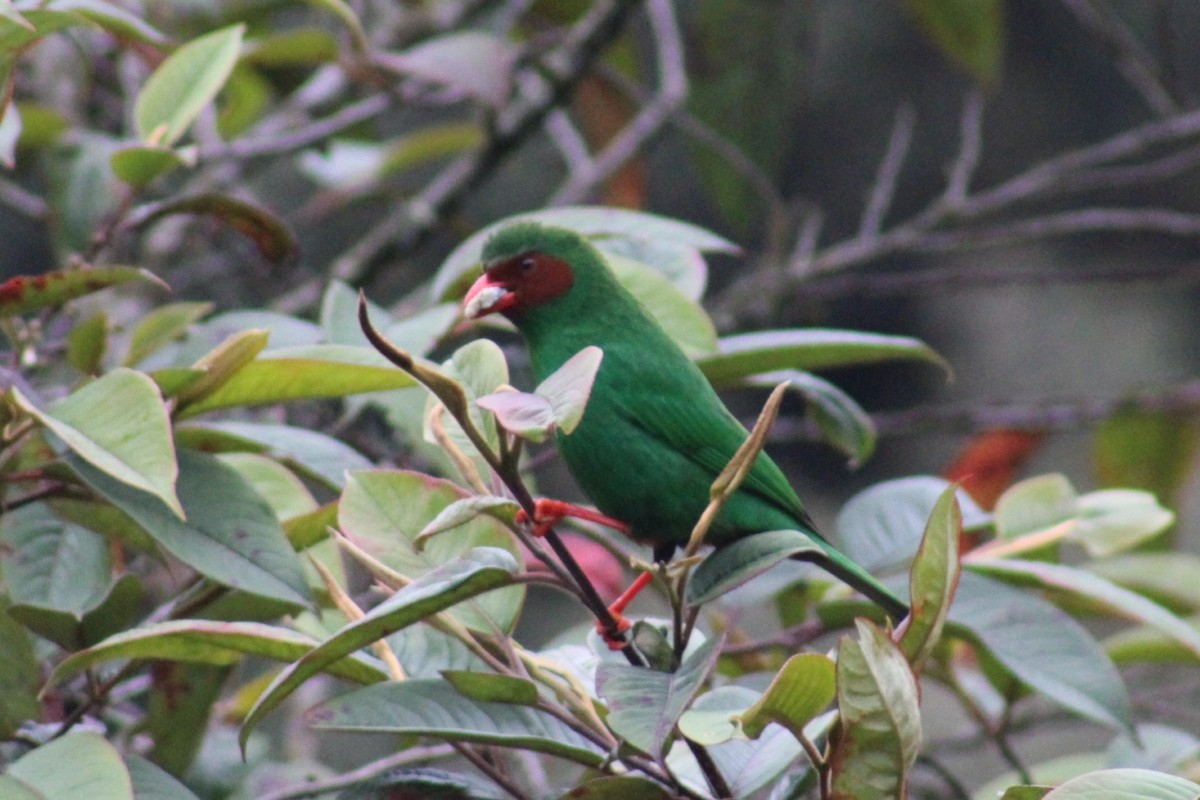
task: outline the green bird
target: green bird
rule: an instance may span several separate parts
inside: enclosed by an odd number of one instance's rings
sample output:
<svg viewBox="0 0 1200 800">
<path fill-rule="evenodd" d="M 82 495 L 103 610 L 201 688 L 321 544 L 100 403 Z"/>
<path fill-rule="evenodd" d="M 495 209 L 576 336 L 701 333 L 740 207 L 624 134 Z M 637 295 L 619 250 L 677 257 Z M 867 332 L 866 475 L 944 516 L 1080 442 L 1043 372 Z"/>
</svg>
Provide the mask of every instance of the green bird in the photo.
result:
<svg viewBox="0 0 1200 800">
<path fill-rule="evenodd" d="M 669 561 L 677 547 L 684 546 L 710 499 L 710 487 L 749 434 L 725 406 L 702 373 L 635 297 L 619 284 L 598 249 L 574 231 L 528 222 L 510 224 L 489 238 L 483 249 L 484 274 L 473 284 L 463 304 L 468 319 L 499 312 L 513 322 L 526 340 L 534 373 L 541 382 L 582 349 L 593 344 L 604 352 L 582 420 L 570 435 L 557 435 L 556 444 L 577 485 L 605 517 L 590 517 L 622 529 L 636 541 L 653 544 L 655 561 Z M 870 574 L 823 539 L 782 471 L 768 455 L 760 452 L 737 492 L 730 497 L 707 533 L 706 542 L 719 547 L 759 532 L 787 529 L 803 531 L 823 550 L 802 555 L 876 602 L 898 621 L 909 613 L 905 603 Z M 547 512 L 552 516 L 575 515 L 565 503 Z"/>
</svg>

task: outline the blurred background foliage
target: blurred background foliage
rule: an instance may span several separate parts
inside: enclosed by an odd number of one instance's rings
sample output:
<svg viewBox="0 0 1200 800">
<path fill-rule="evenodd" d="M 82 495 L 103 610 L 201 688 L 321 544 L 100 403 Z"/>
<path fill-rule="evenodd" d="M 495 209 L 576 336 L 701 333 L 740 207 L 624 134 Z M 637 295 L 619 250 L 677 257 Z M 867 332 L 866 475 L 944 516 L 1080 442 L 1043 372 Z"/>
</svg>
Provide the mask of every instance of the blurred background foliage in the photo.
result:
<svg viewBox="0 0 1200 800">
<path fill-rule="evenodd" d="M 744 0 L 446 1 L 48 2 L 0 2 L 0 98 L 11 98 L 0 128 L 0 276 L 37 274 L 78 264 L 138 266 L 171 285 L 171 300 L 210 303 L 196 314 L 253 308 L 314 319 L 329 280 L 344 280 L 399 316 L 429 307 L 432 276 L 454 245 L 482 226 L 506 215 L 551 205 L 602 203 L 639 208 L 704 225 L 742 246 L 742 254 L 711 257 L 706 305 L 720 331 L 817 326 L 909 335 L 925 340 L 954 366 L 953 382 L 925 366 L 904 364 L 841 370 L 835 380 L 871 412 L 880 435 L 874 455 L 857 467 L 818 440 L 800 405 L 785 405 L 772 445 L 822 522 L 860 488 L 896 474 L 931 473 L 976 481 L 984 505 L 1016 477 L 1062 470 L 1079 488 L 1146 487 L 1177 513 L 1175 546 L 1197 549 L 1196 411 L 1200 404 L 1199 262 L 1200 54 L 1190 43 L 1200 28 L 1200 7 L 1189 0 Z M 404 463 L 409 456 L 383 436 L 379 418 L 352 419 L 322 404 L 288 408 L 289 421 L 338 431 L 374 459 Z M 120 336 L 164 297 L 142 286 L 76 306 L 79 319 L 103 310 L 103 325 Z M 225 36 L 197 52 L 193 79 L 149 91 L 145 81 L 172 46 L 216 32 Z M 196 91 L 194 115 L 174 119 L 158 111 Z M 761 397 L 733 399 L 752 418 Z M 1185 728 L 1199 720 L 1176 706 Z"/>
</svg>

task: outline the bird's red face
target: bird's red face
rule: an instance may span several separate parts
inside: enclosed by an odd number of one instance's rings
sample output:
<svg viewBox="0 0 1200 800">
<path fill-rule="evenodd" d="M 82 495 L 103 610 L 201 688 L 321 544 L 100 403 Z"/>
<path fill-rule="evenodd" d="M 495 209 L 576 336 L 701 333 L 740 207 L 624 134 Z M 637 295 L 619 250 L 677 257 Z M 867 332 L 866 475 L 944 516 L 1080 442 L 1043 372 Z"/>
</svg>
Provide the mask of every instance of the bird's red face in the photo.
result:
<svg viewBox="0 0 1200 800">
<path fill-rule="evenodd" d="M 469 319 L 476 319 L 492 313 L 500 312 L 511 318 L 519 317 L 524 311 L 547 303 L 565 294 L 574 283 L 574 273 L 566 261 L 538 252 L 528 252 L 496 261 L 485 266 L 485 272 L 470 288 L 464 300 L 464 315 Z"/>
</svg>

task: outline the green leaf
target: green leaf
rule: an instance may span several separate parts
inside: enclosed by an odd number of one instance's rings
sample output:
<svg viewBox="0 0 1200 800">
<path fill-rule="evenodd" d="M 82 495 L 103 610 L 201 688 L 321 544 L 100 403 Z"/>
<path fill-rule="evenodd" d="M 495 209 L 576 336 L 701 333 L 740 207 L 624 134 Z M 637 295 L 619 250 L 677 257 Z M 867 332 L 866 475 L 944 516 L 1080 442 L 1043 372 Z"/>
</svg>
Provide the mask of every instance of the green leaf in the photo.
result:
<svg viewBox="0 0 1200 800">
<path fill-rule="evenodd" d="M 181 662 L 159 662 L 151 672 L 152 679 L 146 701 L 146 714 L 140 726 L 153 744 L 145 755 L 164 769 L 174 774 L 184 774 L 193 763 L 208 735 L 208 724 L 224 686 L 228 681 L 233 668 Z"/>
<path fill-rule="evenodd" d="M 242 367 L 217 389 L 177 412 L 177 418 L 185 418 L 223 408 L 272 404 L 304 399 L 338 397 L 361 393 L 406 388 L 417 384 L 408 374 L 394 367 L 375 351 L 367 348 L 338 345 L 313 345 L 277 349 L 264 352 L 255 360 Z"/>
<path fill-rule="evenodd" d="M 135 800 L 198 800 L 196 795 L 169 773 L 149 760 L 133 754 L 125 754 L 124 759 L 131 778 Z"/>
<path fill-rule="evenodd" d="M 1067 539 L 1081 544 L 1093 558 L 1103 558 L 1127 551 L 1156 536 L 1174 523 L 1175 514 L 1160 505 L 1153 495 L 1148 492 L 1132 489 L 1108 489 L 1084 494 L 1078 498 L 1079 523 L 1067 535 Z"/>
<path fill-rule="evenodd" d="M 164 305 L 154 309 L 140 319 L 131 332 L 128 349 L 124 361 L 125 366 L 134 366 L 163 347 L 181 338 L 190 326 L 211 312 L 214 306 L 211 302 L 184 302 Z"/>
<path fill-rule="evenodd" d="M 0 737 L 9 738 L 27 721 L 39 718 L 41 710 L 37 695 L 42 682 L 42 673 L 29 633 L 8 613 L 10 601 L 6 596 L 0 596 Z"/>
<path fill-rule="evenodd" d="M 19 406 L 56 434 L 75 453 L 116 480 L 157 497 L 181 519 L 184 513 L 176 493 L 177 468 L 169 418 L 158 388 L 147 375 L 124 368 L 119 368 L 87 384 L 43 411 L 36 408 L 14 386 L 13 397 Z"/>
<path fill-rule="evenodd" d="M 453 502 L 441 510 L 420 532 L 414 539 L 414 544 L 423 548 L 424 540 L 443 532 L 463 525 L 481 515 L 486 515 L 502 521 L 513 522 L 520 508 L 519 504 L 508 498 L 490 495 L 464 497 Z"/>
<path fill-rule="evenodd" d="M 87 375 L 97 375 L 101 370 L 108 343 L 109 324 L 107 316 L 102 312 L 97 312 L 73 328 L 68 335 L 66 357 L 71 366 Z"/>
<path fill-rule="evenodd" d="M 838 800 L 881 800 L 904 796 L 908 773 L 915 761 L 921 745 L 921 725 L 919 713 L 919 693 L 914 675 L 902 652 L 889 637 L 869 622 L 857 618 L 858 640 L 843 636 L 839 644 L 836 672 L 840 733 L 830 759 L 832 787 L 831 798 Z"/>
<path fill-rule="evenodd" d="M 9 765 L 6 775 L 22 782 L 41 797 L 57 800 L 134 800 L 131 778 L 122 761 L 119 752 L 99 734 L 73 731 L 27 753 Z"/>
<path fill-rule="evenodd" d="M 239 372 L 252 362 L 266 346 L 270 335 L 267 330 L 249 329 L 231 334 L 213 349 L 202 356 L 193 364 L 192 369 L 203 372 L 202 377 L 186 383 L 181 391 L 174 396 L 177 418 L 188 404 L 200 401 L 219 390 Z"/>
<path fill-rule="evenodd" d="M 250 239 L 265 259 L 277 263 L 286 261 L 296 255 L 298 247 L 294 234 L 281 218 L 261 205 L 224 194 L 210 192 L 177 197 L 143 206 L 131 214 L 130 225 L 141 228 L 166 217 L 176 215 L 203 215 L 211 217 Z"/>
<path fill-rule="evenodd" d="M 656 758 L 660 756 L 679 719 L 714 668 L 719 651 L 719 640 L 708 640 L 690 654 L 673 674 L 620 664 L 602 664 L 597 668 L 596 681 L 597 692 L 607 701 L 609 710 L 607 722 L 612 731 L 634 747 Z"/>
<path fill-rule="evenodd" d="M 120 39 L 129 39 L 156 46 L 162 46 L 169 42 L 168 38 L 145 21 L 144 17 L 125 9 L 114 3 L 103 0 L 52 0 L 45 6 L 57 12 L 70 12 L 78 17 L 93 23 Z"/>
<path fill-rule="evenodd" d="M 287 464 L 335 489 L 342 488 L 346 471 L 367 469 L 372 466 L 371 461 L 348 445 L 325 434 L 294 426 L 263 423 L 228 421 L 213 421 L 179 426 L 175 432 L 178 446 L 213 452 L 250 452 L 268 456 Z"/>
<path fill-rule="evenodd" d="M 168 509 L 160 499 L 117 481 L 83 461 L 75 460 L 71 465 L 83 480 L 110 502 L 135 520 L 161 547 L 197 571 L 222 584 L 254 594 L 292 604 L 309 605 L 312 599 L 299 559 L 285 537 L 272 510 L 234 471 L 210 455 L 181 450 L 178 455 L 180 471 L 177 485 L 178 497 L 186 515 L 186 523 Z"/>
<path fill-rule="evenodd" d="M 680 717 L 678 724 L 679 732 L 689 740 L 708 747 L 739 739 L 745 742 L 747 734 L 743 733 L 739 718 L 744 716 L 753 705 L 760 700 L 761 694 L 742 686 L 726 685 L 701 694 Z M 764 727 L 769 721 L 763 723 Z"/>
<path fill-rule="evenodd" d="M 869 487 L 855 495 L 844 505 L 837 518 L 837 536 L 835 543 L 842 552 L 871 572 L 883 572 L 907 564 L 917 551 L 923 538 L 926 525 L 935 507 L 950 483 L 943 478 L 930 476 L 914 476 L 882 482 Z M 964 528 L 979 527 L 990 519 L 964 491 L 958 490 L 957 497 Z"/>
<path fill-rule="evenodd" d="M 0 284 L 0 318 L 10 317 L 31 312 L 47 307 L 60 305 L 70 300 L 88 295 L 116 285 L 136 280 L 148 281 L 164 287 L 162 281 L 148 271 L 131 267 L 105 267 L 53 271 L 35 276 L 16 276 Z"/>
<path fill-rule="evenodd" d="M 745 380 L 746 385 L 772 388 L 785 381 L 789 383 L 788 388 L 803 396 L 807 403 L 808 411 L 826 441 L 848 457 L 852 466 L 856 466 L 868 459 L 875 449 L 877 434 L 873 421 L 863 408 L 851 397 L 832 383 L 810 373 L 788 369 L 765 373 Z"/>
<path fill-rule="evenodd" d="M 1004 6 L 1001 0 L 905 0 L 906 5 L 931 42 L 946 56 L 968 71 L 977 82 L 991 86 L 998 81 L 1003 53 L 1004 21 Z"/>
<path fill-rule="evenodd" d="M 789 731 L 777 725 L 769 726 L 758 740 L 733 739 L 708 747 L 710 756 L 730 786 L 732 796 L 739 798 L 756 796 L 759 791 L 779 780 L 782 776 L 803 774 L 804 770 L 796 768 L 796 760 L 803 757 L 801 745 Z M 734 695 L 739 692 L 713 691 L 698 697 L 685 716 L 719 711 L 719 706 L 725 706 L 725 716 L 735 712 L 729 706 L 747 707 L 753 702 L 755 693 L 743 687 L 729 686 L 721 689 L 738 690 L 743 699 L 739 702 Z M 666 760 L 671 770 L 697 787 L 704 785 L 705 779 L 684 743 L 676 741 Z M 832 711 L 806 728 L 806 736 L 812 741 L 824 739 Z"/>
<path fill-rule="evenodd" d="M 243 747 L 250 733 L 264 717 L 309 678 L 356 651 L 388 635 L 481 594 L 510 584 L 517 567 L 516 561 L 505 551 L 494 548 L 478 548 L 429 572 L 397 592 L 359 619 L 345 626 L 319 646 L 282 671 L 258 699 L 244 721 L 239 737 Z"/>
<path fill-rule="evenodd" d="M 129 145 L 117 149 L 111 156 L 112 173 L 135 189 L 141 189 L 158 177 L 177 168 L 194 166 L 195 162 L 194 152 L 183 150 L 176 150 L 169 147 L 145 145 Z"/>
<path fill-rule="evenodd" d="M 365 50 L 367 46 L 367 41 L 365 32 L 358 17 L 350 6 L 342 0 L 305 0 L 310 5 L 332 12 L 351 33 L 353 39 L 360 50 Z"/>
<path fill-rule="evenodd" d="M 1107 613 L 1154 627 L 1188 650 L 1194 659 L 1200 659 L 1200 635 L 1195 629 L 1163 607 L 1141 595 L 1123 588 L 1089 572 L 1063 565 L 1013 559 L 971 559 L 968 569 L 988 575 L 1030 583 L 1072 599 L 1077 599 L 1097 604 Z"/>
<path fill-rule="evenodd" d="M 1057 607 L 1033 595 L 968 571 L 964 570 L 950 615 L 956 635 L 966 634 L 984 646 L 998 662 L 1016 678 L 1060 705 L 1084 717 L 1118 729 L 1131 730 L 1130 700 L 1124 682 L 1112 662 L 1090 633 Z"/>
<path fill-rule="evenodd" d="M 417 550 L 415 540 L 449 505 L 467 496 L 464 491 L 450 482 L 413 472 L 380 470 L 349 473 L 339 508 L 339 527 L 353 543 L 401 574 L 414 579 L 447 562 L 454 563 L 461 554 L 475 548 L 500 548 L 516 559 L 519 551 L 510 533 L 501 523 L 487 516 L 478 516 L 425 542 L 421 550 Z M 523 587 L 512 587 L 483 597 L 454 609 L 451 614 L 472 629 L 490 633 L 495 628 L 510 632 L 519 614 L 524 596 Z"/>
<path fill-rule="evenodd" d="M 511 216 L 483 228 L 461 243 L 445 260 L 434 278 L 431 290 L 433 298 L 439 301 L 456 300 L 467 290 L 469 276 L 478 266 L 483 246 L 489 236 L 501 228 L 518 221 L 533 221 L 574 230 L 586 236 L 606 251 L 658 269 L 670 277 L 675 277 L 672 264 L 662 258 L 664 250 L 678 254 L 694 254 L 703 251 L 736 252 L 737 247 L 725 239 L 702 228 L 681 221 L 633 210 L 594 206 L 579 206 L 550 209 Z M 698 299 L 704 287 L 701 279 L 698 292 L 693 284 L 687 296 L 692 300 Z M 619 249 L 612 247 L 618 241 L 625 246 Z"/>
<path fill-rule="evenodd" d="M 422 766 L 387 770 L 366 780 L 356 780 L 352 787 L 338 794 L 337 800 L 414 800 L 505 800 L 511 796 L 495 784 L 468 773 L 454 773 Z M 287 781 L 290 784 L 300 785 L 312 779 L 298 776 L 298 780 Z"/>
<path fill-rule="evenodd" d="M 558 800 L 671 800 L 671 796 L 661 785 L 645 779 L 631 776 L 606 776 L 585 781 L 558 798 Z"/>
<path fill-rule="evenodd" d="M 228 453 L 216 455 L 222 463 L 233 468 L 242 478 L 271 508 L 276 517 L 282 520 L 310 513 L 318 509 L 318 503 L 303 481 L 285 466 L 270 458 L 252 453 Z"/>
<path fill-rule="evenodd" d="M 1118 667 L 1144 663 L 1159 664 L 1195 664 L 1195 657 L 1191 650 L 1181 645 L 1175 640 L 1148 626 L 1140 626 L 1123 630 L 1105 638 L 1103 644 L 1105 651 Z M 1183 620 L 1200 634 L 1200 617 L 1192 616 Z"/>
<path fill-rule="evenodd" d="M 911 612 L 899 643 L 901 650 L 917 673 L 939 641 L 959 579 L 959 540 L 962 529 L 962 517 L 956 498 L 956 486 L 950 485 L 943 491 L 932 511 L 910 572 Z"/>
<path fill-rule="evenodd" d="M 532 681 L 519 677 L 472 671 L 446 670 L 441 673 L 443 678 L 460 694 L 469 699 L 480 702 L 505 703 L 526 706 L 536 705 L 538 698 L 538 688 Z"/>
<path fill-rule="evenodd" d="M 150 145 L 170 146 L 179 139 L 207 104 L 212 101 L 228 78 L 238 58 L 245 26 L 240 24 L 222 29 L 196 39 L 182 46 L 156 68 L 140 91 L 134 106 L 134 115 L 138 138 Z"/>
<path fill-rule="evenodd" d="M 3 565 L 5 585 L 12 603 L 7 612 L 44 637 L 68 648 L 79 647 L 79 626 L 85 615 L 102 604 L 113 586 L 111 557 L 108 544 L 103 537 L 82 527 L 60 520 L 43 505 L 35 504 L 6 513 L 0 521 L 0 561 Z"/>
<path fill-rule="evenodd" d="M 1176 776 L 1150 770 L 1129 768 L 1103 770 L 1090 773 L 1068 780 L 1045 796 L 1049 800 L 1195 800 L 1200 794 L 1200 785 Z"/>
<path fill-rule="evenodd" d="M 314 27 L 301 27 L 282 31 L 267 32 L 261 37 L 248 43 L 242 62 L 266 68 L 309 66 L 336 61 L 338 57 L 338 43 L 336 38 L 327 31 Z"/>
<path fill-rule="evenodd" d="M 1124 487 L 1146 490 L 1174 506 L 1184 483 L 1191 473 L 1200 439 L 1200 425 L 1188 414 L 1130 410 L 1113 415 L 1103 421 L 1094 436 L 1092 456 L 1098 481 L 1103 487 Z"/>
<path fill-rule="evenodd" d="M 441 740 L 494 745 L 550 754 L 594 768 L 603 762 L 603 754 L 568 726 L 551 716 L 537 710 L 511 704 L 474 701 L 464 697 L 441 679 L 413 679 L 404 682 L 379 684 L 350 692 L 322 703 L 307 712 L 305 719 L 317 729 L 432 736 Z"/>
<path fill-rule="evenodd" d="M 118 633 L 91 647 L 74 653 L 57 665 L 46 682 L 48 686 L 56 685 L 87 669 L 116 660 L 135 659 L 162 661 L 178 661 L 223 666 L 234 665 L 249 656 L 287 662 L 297 661 L 321 643 L 306 635 L 286 628 L 254 622 L 222 622 L 188 619 L 154 623 Z M 388 679 L 387 673 L 373 661 L 352 653 L 325 666 L 325 671 L 340 678 L 358 683 L 366 684 Z"/>
<path fill-rule="evenodd" d="M 798 737 L 803 734 L 804 727 L 826 709 L 836 696 L 835 664 L 828 656 L 814 653 L 802 653 L 790 657 L 773 679 L 759 701 L 741 716 L 742 727 L 746 735 L 753 739 L 759 737 L 770 722 L 778 723 Z"/>
<path fill-rule="evenodd" d="M 1078 496 L 1067 478 L 1061 474 L 1055 473 L 1035 477 L 1018 482 L 1005 491 L 997 501 L 995 508 L 995 522 L 997 537 L 1004 540 L 1010 540 L 1043 532 L 1076 518 L 1078 510 Z"/>
<path fill-rule="evenodd" d="M 1086 569 L 1112 582 L 1135 591 L 1170 609 L 1189 613 L 1200 611 L 1200 555 L 1184 552 L 1144 553 L 1131 554 L 1088 563 Z"/>
<path fill-rule="evenodd" d="M 794 530 L 781 530 L 761 533 L 740 539 L 728 546 L 714 550 L 693 572 L 686 589 L 686 602 L 692 606 L 698 606 L 711 601 L 762 573 L 784 560 L 799 554 L 809 552 L 824 553 L 823 549 L 804 533 Z"/>
<path fill-rule="evenodd" d="M 1137 725 L 1137 741 L 1126 735 L 1118 736 L 1109 744 L 1106 754 L 1110 766 L 1121 768 L 1139 768 L 1178 773 L 1187 769 L 1189 763 L 1200 757 L 1200 739 L 1193 733 L 1164 725 L 1151 723 Z"/>
<path fill-rule="evenodd" d="M 782 369 L 810 371 L 898 360 L 917 360 L 937 365 L 951 373 L 948 363 L 925 343 L 915 338 L 830 329 L 764 331 L 723 337 L 718 342 L 718 353 L 698 359 L 697 364 L 714 385 L 725 386 L 752 375 Z"/>
<path fill-rule="evenodd" d="M 606 261 L 617 279 L 632 295 L 640 301 L 674 341 L 692 358 L 710 357 L 718 348 L 716 331 L 711 319 L 699 305 L 686 296 L 659 272 L 642 263 L 613 255 L 606 255 Z"/>
</svg>

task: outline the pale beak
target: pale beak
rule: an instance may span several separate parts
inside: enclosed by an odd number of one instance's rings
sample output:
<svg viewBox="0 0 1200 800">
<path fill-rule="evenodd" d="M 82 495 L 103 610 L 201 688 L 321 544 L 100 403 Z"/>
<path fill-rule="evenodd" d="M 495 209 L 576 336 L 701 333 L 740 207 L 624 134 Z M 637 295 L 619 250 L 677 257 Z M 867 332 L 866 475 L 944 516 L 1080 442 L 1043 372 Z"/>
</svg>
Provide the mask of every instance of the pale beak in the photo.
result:
<svg viewBox="0 0 1200 800">
<path fill-rule="evenodd" d="M 503 283 L 492 280 L 486 272 L 470 287 L 465 297 L 463 306 L 464 316 L 468 319 L 477 319 L 492 313 L 500 312 L 512 307 L 519 301 L 516 293 L 508 289 Z"/>
</svg>

